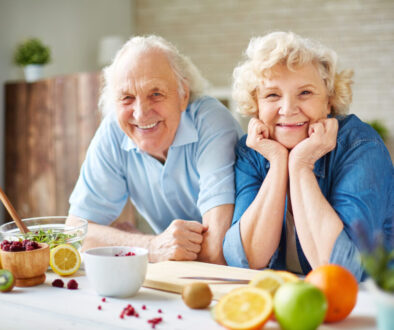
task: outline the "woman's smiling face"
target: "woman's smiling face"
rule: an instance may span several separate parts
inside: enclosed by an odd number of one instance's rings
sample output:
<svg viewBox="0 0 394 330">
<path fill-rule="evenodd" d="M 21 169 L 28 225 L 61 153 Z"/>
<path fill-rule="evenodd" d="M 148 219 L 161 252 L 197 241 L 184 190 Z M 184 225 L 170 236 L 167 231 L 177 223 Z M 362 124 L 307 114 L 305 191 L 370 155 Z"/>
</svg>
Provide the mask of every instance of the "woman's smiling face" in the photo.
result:
<svg viewBox="0 0 394 330">
<path fill-rule="evenodd" d="M 308 137 L 308 133 L 309 125 L 327 116 L 330 112 L 330 107 L 327 89 L 316 67 L 312 63 L 298 68 L 294 71 L 289 70 L 286 65 L 278 64 L 271 69 L 271 74 L 260 83 L 257 89 L 258 113 L 259 119 L 269 128 L 269 137 L 289 149 L 293 148 L 300 142 Z"/>
</svg>

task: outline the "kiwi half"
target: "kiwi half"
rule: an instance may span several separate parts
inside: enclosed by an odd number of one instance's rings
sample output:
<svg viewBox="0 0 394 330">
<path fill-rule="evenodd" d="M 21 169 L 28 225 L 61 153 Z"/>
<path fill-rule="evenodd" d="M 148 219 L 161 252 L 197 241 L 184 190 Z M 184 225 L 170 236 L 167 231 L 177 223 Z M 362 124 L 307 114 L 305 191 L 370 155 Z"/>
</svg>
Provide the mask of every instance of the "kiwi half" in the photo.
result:
<svg viewBox="0 0 394 330">
<path fill-rule="evenodd" d="M 10 271 L 4 269 L 0 269 L 0 291 L 3 292 L 7 292 L 12 290 L 14 286 L 15 282 L 15 279 L 13 275 Z"/>
</svg>

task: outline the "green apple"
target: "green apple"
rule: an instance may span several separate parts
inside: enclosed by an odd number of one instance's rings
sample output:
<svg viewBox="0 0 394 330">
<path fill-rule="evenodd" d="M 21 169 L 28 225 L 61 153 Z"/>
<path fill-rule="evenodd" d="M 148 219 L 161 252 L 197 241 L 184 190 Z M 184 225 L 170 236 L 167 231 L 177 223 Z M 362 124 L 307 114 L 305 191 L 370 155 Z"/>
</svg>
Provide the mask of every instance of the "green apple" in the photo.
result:
<svg viewBox="0 0 394 330">
<path fill-rule="evenodd" d="M 274 297 L 274 310 L 275 316 L 282 329 L 287 330 L 306 330 L 315 329 L 323 322 L 327 308 L 327 301 L 322 291 L 309 283 L 301 282 L 283 284 L 277 291 Z"/>
</svg>

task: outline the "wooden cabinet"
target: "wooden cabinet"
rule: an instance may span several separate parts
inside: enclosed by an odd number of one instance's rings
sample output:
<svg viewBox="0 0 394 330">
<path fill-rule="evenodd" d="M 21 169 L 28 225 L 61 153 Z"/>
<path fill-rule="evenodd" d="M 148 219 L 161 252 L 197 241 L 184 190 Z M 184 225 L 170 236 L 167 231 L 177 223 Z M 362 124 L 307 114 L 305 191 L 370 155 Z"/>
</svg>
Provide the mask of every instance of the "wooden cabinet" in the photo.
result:
<svg viewBox="0 0 394 330">
<path fill-rule="evenodd" d="M 80 167 L 85 157 L 85 153 L 101 119 L 97 106 L 99 96 L 101 77 L 99 73 L 81 73 L 65 76 L 60 76 L 28 84 L 23 82 L 5 84 L 5 192 L 22 218 L 38 216 L 59 215 L 67 215 L 69 207 L 68 200 L 79 174 Z M 132 207 L 128 205 L 122 217 L 129 221 L 134 219 Z"/>
<path fill-rule="evenodd" d="M 68 199 L 78 176 L 80 167 L 84 159 L 87 148 L 100 122 L 100 115 L 97 109 L 97 103 L 99 95 L 100 77 L 99 73 L 84 73 L 65 76 L 61 76 L 32 83 L 7 83 L 5 87 L 5 190 L 21 217 L 52 215 L 66 215 L 69 207 Z"/>
</svg>

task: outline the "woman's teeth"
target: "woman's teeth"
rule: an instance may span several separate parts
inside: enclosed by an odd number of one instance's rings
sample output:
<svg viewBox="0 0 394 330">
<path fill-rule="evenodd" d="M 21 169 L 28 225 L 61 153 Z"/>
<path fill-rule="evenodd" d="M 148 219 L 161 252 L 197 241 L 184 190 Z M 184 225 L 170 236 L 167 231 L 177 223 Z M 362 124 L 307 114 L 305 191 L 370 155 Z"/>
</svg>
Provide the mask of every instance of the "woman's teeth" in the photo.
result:
<svg viewBox="0 0 394 330">
<path fill-rule="evenodd" d="M 282 123 L 278 124 L 278 126 L 285 127 L 299 126 L 303 126 L 306 122 L 302 122 L 293 124 L 288 124 Z"/>
</svg>

